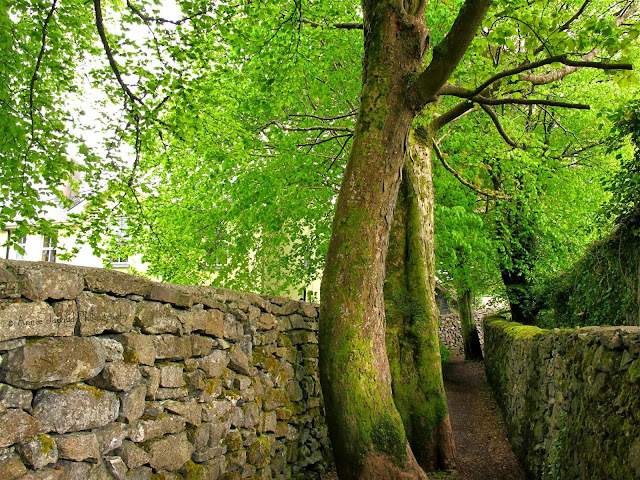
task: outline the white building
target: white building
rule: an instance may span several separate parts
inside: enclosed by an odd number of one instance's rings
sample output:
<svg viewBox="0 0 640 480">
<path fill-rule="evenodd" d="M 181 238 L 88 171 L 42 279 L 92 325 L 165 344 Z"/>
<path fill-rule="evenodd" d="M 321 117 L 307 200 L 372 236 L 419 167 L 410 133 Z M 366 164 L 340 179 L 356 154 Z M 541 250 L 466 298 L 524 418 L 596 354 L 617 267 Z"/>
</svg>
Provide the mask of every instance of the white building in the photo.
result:
<svg viewBox="0 0 640 480">
<path fill-rule="evenodd" d="M 14 230 L 17 224 L 8 224 L 4 230 L 0 230 L 0 258 L 30 261 L 45 261 L 82 266 L 97 267 L 108 267 L 125 270 L 131 267 L 143 272 L 146 268 L 141 260 L 141 256 L 123 258 L 105 259 L 95 254 L 91 246 L 87 244 L 79 244 L 75 236 L 59 236 L 57 245 L 51 237 L 38 234 L 33 234 L 17 239 L 17 243 L 24 249 L 24 254 L 13 247 L 8 246 L 6 241 L 10 238 L 16 241 Z M 50 220 L 59 225 L 64 225 L 67 221 L 69 214 L 81 213 L 86 204 L 83 200 L 75 203 L 70 209 L 60 207 L 49 209 L 46 214 L 46 219 Z M 79 251 L 70 260 L 60 260 L 60 252 L 70 252 L 75 246 Z"/>
</svg>

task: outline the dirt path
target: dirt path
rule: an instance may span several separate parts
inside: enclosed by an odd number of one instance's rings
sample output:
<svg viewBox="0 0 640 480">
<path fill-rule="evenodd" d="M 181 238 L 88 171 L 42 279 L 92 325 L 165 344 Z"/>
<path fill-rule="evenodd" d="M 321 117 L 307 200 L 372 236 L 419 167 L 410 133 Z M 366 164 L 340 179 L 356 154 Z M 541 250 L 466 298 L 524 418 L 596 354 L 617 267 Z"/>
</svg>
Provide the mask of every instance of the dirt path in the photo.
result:
<svg viewBox="0 0 640 480">
<path fill-rule="evenodd" d="M 444 381 L 457 451 L 458 471 L 458 480 L 524 480 L 525 478 L 507 438 L 506 431 L 499 409 L 487 383 L 482 362 L 464 362 L 462 357 L 453 357 L 443 367 Z"/>
</svg>

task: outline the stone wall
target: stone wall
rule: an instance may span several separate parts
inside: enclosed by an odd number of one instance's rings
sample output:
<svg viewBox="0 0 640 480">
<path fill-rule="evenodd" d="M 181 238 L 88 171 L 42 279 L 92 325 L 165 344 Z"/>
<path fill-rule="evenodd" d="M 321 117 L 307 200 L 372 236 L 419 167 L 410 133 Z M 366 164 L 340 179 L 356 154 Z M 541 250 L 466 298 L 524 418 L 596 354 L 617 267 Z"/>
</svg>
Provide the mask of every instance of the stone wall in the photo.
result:
<svg viewBox="0 0 640 480">
<path fill-rule="evenodd" d="M 486 318 L 484 323 L 486 348 L 485 360 L 487 375 L 504 414 L 510 439 L 518 456 L 532 479 L 588 479 L 627 480 L 640 478 L 640 327 L 592 327 L 579 329 L 551 331 L 504 321 L 498 318 Z"/>
<path fill-rule="evenodd" d="M 439 334 L 440 342 L 450 351 L 452 355 L 464 355 L 464 347 L 461 329 L 460 319 L 458 313 L 440 315 Z M 484 335 L 482 325 L 484 316 L 488 313 L 485 311 L 474 311 L 473 313 L 480 341 L 481 346 L 484 347 Z"/>
<path fill-rule="evenodd" d="M 113 271 L 40 263 L 0 261 L 0 479 L 108 480 L 318 478 L 327 470 L 331 455 L 317 374 L 317 306 L 282 298 L 238 293 L 222 289 L 161 284 Z"/>
</svg>

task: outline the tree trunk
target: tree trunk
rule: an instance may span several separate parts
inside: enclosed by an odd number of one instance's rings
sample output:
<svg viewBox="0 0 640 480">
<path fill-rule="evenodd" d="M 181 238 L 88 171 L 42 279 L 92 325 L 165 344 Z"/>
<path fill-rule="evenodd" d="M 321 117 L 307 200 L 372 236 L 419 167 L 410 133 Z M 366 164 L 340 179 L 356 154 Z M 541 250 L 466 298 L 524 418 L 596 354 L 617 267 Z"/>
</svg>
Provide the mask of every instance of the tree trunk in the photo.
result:
<svg viewBox="0 0 640 480">
<path fill-rule="evenodd" d="M 398 191 L 408 135 L 415 112 L 406 103 L 409 76 L 419 68 L 426 35 L 422 14 L 406 12 L 400 1 L 379 2 L 368 0 L 363 3 L 365 43 L 362 96 L 350 154 L 337 204 L 321 290 L 321 318 L 319 336 L 320 358 L 320 374 L 328 425 L 339 477 L 343 479 L 427 479 L 409 448 L 401 418 L 394 404 L 385 341 L 385 320 L 383 290 L 389 233 Z"/>
<path fill-rule="evenodd" d="M 529 300 L 529 293 L 530 287 L 523 273 L 513 271 L 503 267 L 501 272 L 501 276 L 505 286 L 507 297 L 509 301 L 512 318 L 512 321 L 525 324 L 531 323 L 526 307 Z"/>
<path fill-rule="evenodd" d="M 421 467 L 427 471 L 445 470 L 451 472 L 455 470 L 455 446 L 452 435 L 442 377 L 439 339 L 438 334 L 438 310 L 435 300 L 435 269 L 433 215 L 433 186 L 431 176 L 431 160 L 427 151 L 412 149 L 414 158 L 407 157 L 391 232 L 385 286 L 385 303 L 387 315 L 386 341 L 392 379 L 394 401 L 402 418 L 409 443 Z"/>
<path fill-rule="evenodd" d="M 478 333 L 472 309 L 472 299 L 471 290 L 467 288 L 457 288 L 457 300 L 459 311 L 464 350 L 466 360 L 471 361 L 479 361 L 483 359 L 483 356 Z"/>
</svg>

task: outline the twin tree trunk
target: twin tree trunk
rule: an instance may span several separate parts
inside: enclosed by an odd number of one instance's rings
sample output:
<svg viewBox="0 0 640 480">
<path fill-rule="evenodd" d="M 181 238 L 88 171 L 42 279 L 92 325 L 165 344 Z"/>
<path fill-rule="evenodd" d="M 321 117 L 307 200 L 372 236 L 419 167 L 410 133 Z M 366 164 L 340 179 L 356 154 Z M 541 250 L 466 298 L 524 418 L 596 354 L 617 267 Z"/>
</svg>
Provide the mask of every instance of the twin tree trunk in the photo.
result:
<svg viewBox="0 0 640 480">
<path fill-rule="evenodd" d="M 409 134 L 415 112 L 408 104 L 406 94 L 410 77 L 420 67 L 426 34 L 422 15 L 412 16 L 399 3 L 370 1 L 363 4 L 365 37 L 362 97 L 350 154 L 337 204 L 321 290 L 321 319 L 319 332 L 320 374 L 330 435 L 339 476 L 343 479 L 426 479 L 408 444 L 402 419 L 394 403 L 385 338 L 384 282 L 387 247 Z"/>
<path fill-rule="evenodd" d="M 364 53 L 362 95 L 350 153 L 337 202 L 321 290 L 321 318 L 319 326 L 319 368 L 328 425 L 339 477 L 343 479 L 381 480 L 400 479 L 427 479 L 406 439 L 408 434 L 419 457 L 428 467 L 435 464 L 450 465 L 454 453 L 442 384 L 433 295 L 433 253 L 429 238 L 432 233 L 432 197 L 423 197 L 428 188 L 428 158 L 415 159 L 420 163 L 413 186 L 417 202 L 409 209 L 427 217 L 415 219 L 406 236 L 408 251 L 421 252 L 422 258 L 409 257 L 405 271 L 410 294 L 416 311 L 402 320 L 403 326 L 390 333 L 391 355 L 395 392 L 392 386 L 392 373 L 387 355 L 384 288 L 389 237 L 413 120 L 426 104 L 433 101 L 468 48 L 492 0 L 466 0 L 448 34 L 434 49 L 430 65 L 422 69 L 423 56 L 428 46 L 428 31 L 424 24 L 425 0 L 363 0 Z M 413 269 L 412 262 L 424 264 Z M 433 449 L 434 444 L 445 447 Z"/>
</svg>

